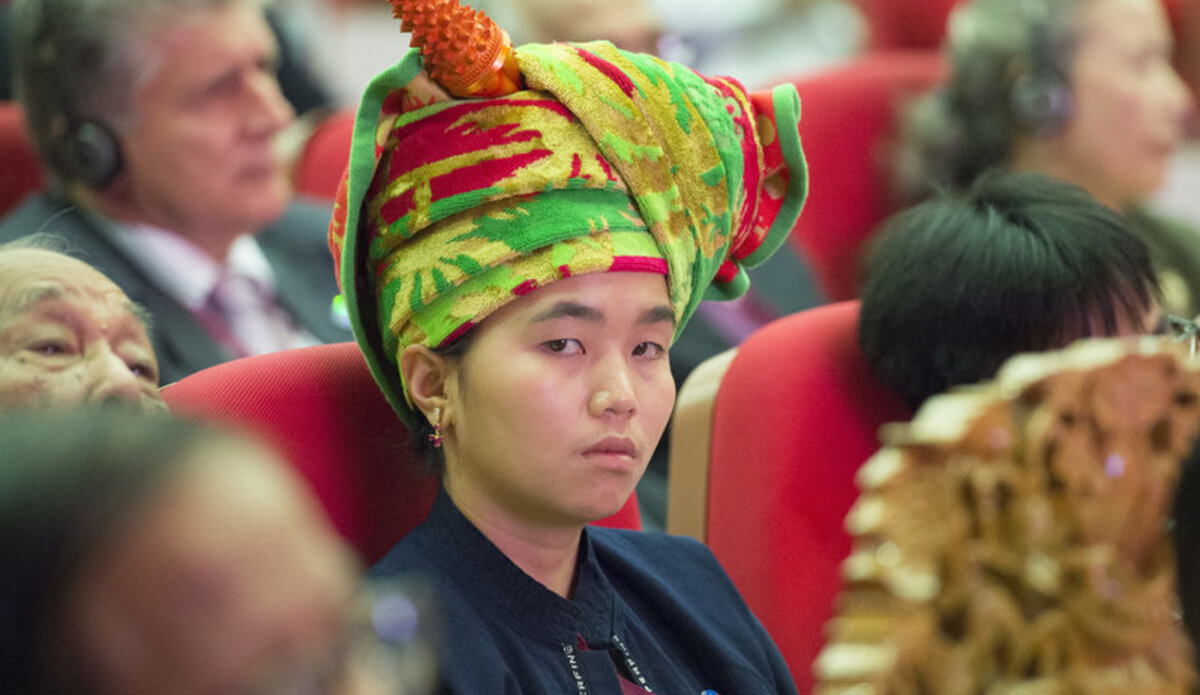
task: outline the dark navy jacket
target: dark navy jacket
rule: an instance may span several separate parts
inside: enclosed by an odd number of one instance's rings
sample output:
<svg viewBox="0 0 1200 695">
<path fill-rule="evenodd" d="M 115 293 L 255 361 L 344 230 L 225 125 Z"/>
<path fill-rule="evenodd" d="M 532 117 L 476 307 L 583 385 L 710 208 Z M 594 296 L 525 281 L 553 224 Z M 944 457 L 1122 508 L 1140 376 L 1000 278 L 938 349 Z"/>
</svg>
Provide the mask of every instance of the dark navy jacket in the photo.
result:
<svg viewBox="0 0 1200 695">
<path fill-rule="evenodd" d="M 571 600 L 563 599 L 520 570 L 473 526 L 442 491 L 428 519 L 406 537 L 370 572 L 375 577 L 421 574 L 432 582 L 440 605 L 443 637 L 439 668 L 444 692 L 460 695 L 621 695 L 617 669 L 629 680 L 653 692 L 674 695 L 795 695 L 796 689 L 780 653 L 708 549 L 690 538 L 589 526 L 582 537 L 576 587 Z"/>
</svg>

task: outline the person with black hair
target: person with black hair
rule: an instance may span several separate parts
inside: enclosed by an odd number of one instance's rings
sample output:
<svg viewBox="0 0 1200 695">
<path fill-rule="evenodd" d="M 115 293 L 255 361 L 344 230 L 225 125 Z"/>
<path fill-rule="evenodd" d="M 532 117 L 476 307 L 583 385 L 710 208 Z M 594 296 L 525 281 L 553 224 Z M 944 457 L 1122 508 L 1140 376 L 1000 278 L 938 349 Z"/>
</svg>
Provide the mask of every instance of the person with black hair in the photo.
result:
<svg viewBox="0 0 1200 695">
<path fill-rule="evenodd" d="M 873 372 L 915 409 L 929 397 L 957 385 L 987 380 L 1013 354 L 1062 347 L 1082 337 L 1134 334 L 1152 331 L 1157 321 L 1159 291 L 1145 244 L 1132 232 L 1124 219 L 1077 186 L 1041 175 L 990 172 L 963 193 L 947 193 L 897 214 L 885 222 L 869 246 L 859 322 L 859 343 Z"/>
</svg>

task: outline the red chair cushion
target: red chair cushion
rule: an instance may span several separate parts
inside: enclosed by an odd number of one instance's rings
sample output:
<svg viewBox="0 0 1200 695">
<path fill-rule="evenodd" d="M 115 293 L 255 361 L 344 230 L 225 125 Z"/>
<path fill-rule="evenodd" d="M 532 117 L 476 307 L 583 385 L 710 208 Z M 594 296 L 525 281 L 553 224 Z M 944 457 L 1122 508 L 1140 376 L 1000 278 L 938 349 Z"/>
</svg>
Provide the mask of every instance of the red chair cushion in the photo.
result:
<svg viewBox="0 0 1200 695">
<path fill-rule="evenodd" d="M 800 132 L 810 173 L 810 193 L 791 239 L 812 266 L 818 284 L 829 300 L 840 301 L 857 297 L 858 260 L 862 244 L 880 222 L 896 209 L 889 196 L 889 174 L 887 160 L 895 131 L 897 109 L 941 79 L 945 69 L 941 55 L 932 51 L 871 53 L 842 66 L 794 80 L 802 101 Z"/>
<path fill-rule="evenodd" d="M 873 50 L 893 50 L 900 49 L 935 50 L 940 47 L 945 36 L 947 19 L 952 9 L 961 0 L 857 0 L 868 29 L 868 49 Z"/>
<path fill-rule="evenodd" d="M 375 385 L 357 346 L 350 342 L 281 352 L 237 360 L 205 369 L 164 388 L 163 397 L 174 412 L 252 429 L 279 449 L 311 485 L 337 529 L 363 554 L 365 561 L 371 564 L 426 515 L 436 490 L 436 481 L 420 477 L 408 448 L 406 430 Z"/>
<path fill-rule="evenodd" d="M 0 215 L 6 213 L 17 206 L 27 196 L 44 188 L 44 181 L 41 166 L 25 126 L 23 110 L 16 102 L 0 102 L 0 168 Z"/>
<path fill-rule="evenodd" d="M 877 449 L 877 430 L 882 423 L 908 420 L 911 414 L 899 398 L 871 376 L 857 345 L 857 300 L 810 309 L 775 321 L 744 341 L 720 386 L 714 414 L 706 540 L 785 655 L 801 693 L 811 690 L 810 665 L 824 643 L 823 625 L 831 616 L 840 585 L 840 563 L 849 554 L 851 540 L 842 522 L 858 492 L 853 478 L 860 465 Z"/>
<path fill-rule="evenodd" d="M 321 200 L 331 201 L 335 200 L 338 187 L 349 161 L 355 114 L 353 110 L 342 110 L 327 116 L 313 129 L 299 155 L 294 170 L 294 187 L 298 194 Z"/>
</svg>

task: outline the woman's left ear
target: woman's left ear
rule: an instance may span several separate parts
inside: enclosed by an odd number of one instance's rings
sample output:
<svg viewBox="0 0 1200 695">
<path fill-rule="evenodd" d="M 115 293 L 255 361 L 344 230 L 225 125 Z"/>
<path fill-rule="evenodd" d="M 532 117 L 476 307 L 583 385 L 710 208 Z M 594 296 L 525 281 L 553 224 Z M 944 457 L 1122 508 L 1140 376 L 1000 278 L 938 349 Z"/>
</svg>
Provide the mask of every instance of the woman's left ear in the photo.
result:
<svg viewBox="0 0 1200 695">
<path fill-rule="evenodd" d="M 448 400 L 446 390 L 448 372 L 451 368 L 450 361 L 425 346 L 413 344 L 406 347 L 401 351 L 399 360 L 401 373 L 413 404 L 428 418 L 432 418 L 435 409 L 439 409 L 443 418 L 447 412 Z"/>
</svg>

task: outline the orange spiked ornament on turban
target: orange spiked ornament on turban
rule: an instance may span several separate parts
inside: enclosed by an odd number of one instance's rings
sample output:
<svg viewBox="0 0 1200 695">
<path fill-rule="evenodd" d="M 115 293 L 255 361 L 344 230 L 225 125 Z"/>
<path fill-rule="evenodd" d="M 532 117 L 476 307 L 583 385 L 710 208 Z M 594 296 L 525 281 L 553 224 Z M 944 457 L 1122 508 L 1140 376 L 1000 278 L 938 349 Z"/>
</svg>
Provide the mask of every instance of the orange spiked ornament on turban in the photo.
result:
<svg viewBox="0 0 1200 695">
<path fill-rule="evenodd" d="M 590 272 L 635 271 L 665 274 L 679 332 L 702 299 L 734 299 L 749 286 L 745 269 L 763 261 L 781 245 L 795 223 L 807 191 L 807 174 L 798 134 L 799 98 L 791 84 L 752 95 L 733 79 L 703 76 L 680 64 L 617 49 L 607 42 L 528 45 L 509 50 L 507 37 L 485 16 L 448 0 L 392 1 L 419 48 L 371 82 L 359 107 L 350 161 L 329 234 L 351 325 L 379 384 L 405 421 L 414 421 L 397 365 L 397 354 L 410 343 L 445 347 L 504 304 L 557 279 Z"/>
<path fill-rule="evenodd" d="M 455 97 L 498 97 L 518 91 L 521 87 L 521 79 L 509 36 L 485 14 L 459 4 L 457 0 L 429 0 L 422 2 L 407 0 L 392 0 L 394 15 L 401 20 L 401 28 L 412 34 L 411 44 L 421 50 L 429 76 Z"/>
</svg>

